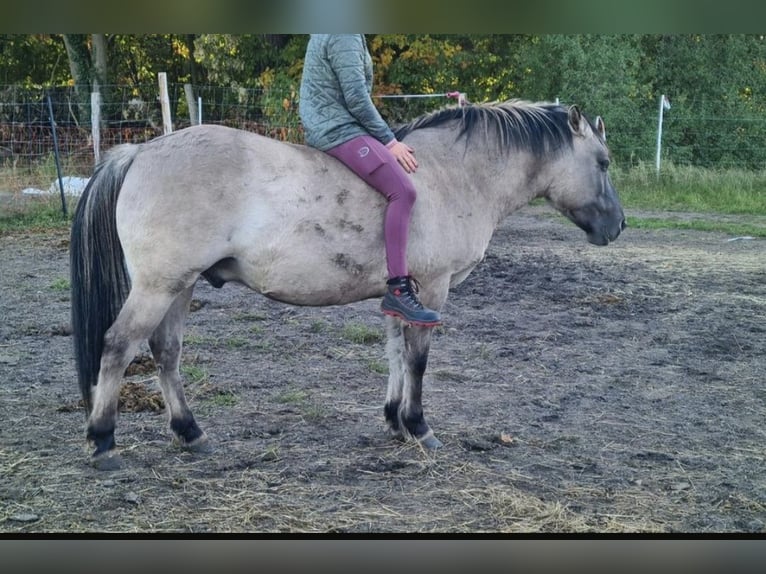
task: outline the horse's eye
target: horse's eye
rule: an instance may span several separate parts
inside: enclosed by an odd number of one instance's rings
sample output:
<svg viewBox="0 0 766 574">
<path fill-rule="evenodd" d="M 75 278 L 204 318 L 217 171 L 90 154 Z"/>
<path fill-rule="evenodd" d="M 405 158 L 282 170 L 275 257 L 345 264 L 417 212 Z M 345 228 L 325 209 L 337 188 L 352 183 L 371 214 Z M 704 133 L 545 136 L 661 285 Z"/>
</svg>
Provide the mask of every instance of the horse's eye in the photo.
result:
<svg viewBox="0 0 766 574">
<path fill-rule="evenodd" d="M 599 168 L 603 171 L 606 172 L 610 164 L 610 163 L 609 159 L 602 159 L 598 161 Z"/>
</svg>

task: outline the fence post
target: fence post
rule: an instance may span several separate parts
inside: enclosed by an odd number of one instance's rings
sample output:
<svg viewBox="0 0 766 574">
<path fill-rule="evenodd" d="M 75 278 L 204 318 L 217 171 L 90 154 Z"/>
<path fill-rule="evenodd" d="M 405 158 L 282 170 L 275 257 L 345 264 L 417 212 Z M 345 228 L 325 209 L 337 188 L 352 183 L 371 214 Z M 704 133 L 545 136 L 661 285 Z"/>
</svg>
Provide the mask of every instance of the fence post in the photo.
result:
<svg viewBox="0 0 766 574">
<path fill-rule="evenodd" d="M 656 152 L 656 170 L 658 177 L 660 172 L 661 144 L 664 110 L 666 109 L 670 109 L 670 102 L 663 93 L 660 97 L 659 106 L 659 113 Z"/>
<path fill-rule="evenodd" d="M 95 91 L 91 93 L 91 128 L 94 152 L 94 162 L 97 166 L 100 161 L 100 115 L 101 103 L 100 92 Z"/>
<path fill-rule="evenodd" d="M 160 72 L 158 75 L 159 88 L 162 114 L 163 120 L 163 133 L 166 134 L 173 133 L 169 100 L 167 84 L 167 78 L 166 73 Z"/>
<path fill-rule="evenodd" d="M 192 88 L 191 84 L 187 83 L 183 85 L 186 98 L 190 121 L 190 125 L 195 125 L 199 123 L 198 118 L 197 103 L 194 97 Z"/>
<path fill-rule="evenodd" d="M 57 138 L 54 115 L 53 116 L 52 104 L 50 96 L 50 93 L 46 93 L 51 125 L 54 147 L 54 158 L 57 171 L 62 207 L 62 212 L 65 218 L 67 215 L 67 211 L 66 202 L 64 194 L 63 183 L 61 172 L 59 157 L 59 152 Z"/>
</svg>

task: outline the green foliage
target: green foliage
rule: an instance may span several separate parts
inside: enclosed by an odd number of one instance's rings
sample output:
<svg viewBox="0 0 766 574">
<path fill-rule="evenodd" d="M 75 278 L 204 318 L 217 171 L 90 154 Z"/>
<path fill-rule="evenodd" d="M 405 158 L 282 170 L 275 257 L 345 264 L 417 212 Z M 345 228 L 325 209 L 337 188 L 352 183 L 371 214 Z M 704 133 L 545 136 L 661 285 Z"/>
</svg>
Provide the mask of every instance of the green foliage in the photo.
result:
<svg viewBox="0 0 766 574">
<path fill-rule="evenodd" d="M 370 36 L 368 40 L 375 65 L 375 84 L 374 93 L 387 95 L 396 94 L 443 94 L 455 91 L 465 93 L 470 101 L 477 102 L 507 99 L 515 95 L 515 77 L 518 73 L 517 48 L 524 41 L 524 36 L 508 35 L 415 35 L 395 34 Z M 420 114 L 456 102 L 441 98 L 409 100 L 383 100 L 379 107 L 390 122 L 397 123 L 407 121 Z"/>
<path fill-rule="evenodd" d="M 614 163 L 628 168 L 654 158 L 659 97 L 666 93 L 673 105 L 664 116 L 663 151 L 674 162 L 708 167 L 737 166 L 761 170 L 766 156 L 766 40 L 763 35 L 727 34 L 625 35 L 381 34 L 366 36 L 375 64 L 375 95 L 465 93 L 472 103 L 517 98 L 577 104 L 588 114 L 605 118 Z M 270 135 L 297 142 L 302 139 L 297 115 L 298 89 L 308 35 L 248 34 L 66 34 L 70 52 L 65 49 L 64 34 L 0 35 L 0 83 L 20 88 L 84 85 L 92 77 L 94 37 L 105 37 L 108 54 L 107 83 L 125 87 L 131 95 L 155 103 L 158 72 L 167 72 L 170 84 L 192 83 L 197 94 L 205 96 L 205 110 L 236 109 L 238 127 L 258 127 Z M 378 100 L 386 120 L 396 124 L 454 101 L 440 98 Z M 171 93 L 171 107 L 176 117 L 187 117 L 183 93 Z M 79 92 L 80 105 L 67 110 L 82 122 L 88 104 Z M 204 90 L 214 86 L 235 93 L 236 103 Z M 87 68 L 78 82 L 69 77 L 74 59 Z M 0 92 L 0 118 L 5 114 L 3 106 L 16 97 L 7 90 Z M 106 109 L 106 116 L 117 118 L 122 110 Z"/>
<path fill-rule="evenodd" d="M 70 71 L 67 61 L 66 51 L 60 35 L 38 34 L 29 35 L 11 34 L 2 34 L 0 38 L 0 85 L 19 85 L 25 87 L 45 85 L 58 85 L 67 83 L 70 78 Z"/>
</svg>

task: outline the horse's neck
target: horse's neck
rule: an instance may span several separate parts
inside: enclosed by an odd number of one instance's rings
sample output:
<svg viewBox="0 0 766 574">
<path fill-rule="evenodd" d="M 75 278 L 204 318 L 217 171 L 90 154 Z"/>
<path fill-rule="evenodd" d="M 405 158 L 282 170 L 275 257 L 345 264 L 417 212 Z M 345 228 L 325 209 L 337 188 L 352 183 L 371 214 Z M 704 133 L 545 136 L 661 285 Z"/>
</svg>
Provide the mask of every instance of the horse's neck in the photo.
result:
<svg viewBox="0 0 766 574">
<path fill-rule="evenodd" d="M 510 214 L 526 205 L 537 196 L 538 190 L 531 183 L 535 178 L 532 172 L 534 166 L 528 154 L 500 149 L 491 144 L 466 142 L 463 138 L 444 147 L 442 154 L 449 159 L 446 163 L 449 170 L 454 170 L 455 180 L 463 182 L 463 189 L 459 191 L 470 197 L 475 208 L 483 210 L 491 219 L 492 225 L 496 226 Z"/>
</svg>

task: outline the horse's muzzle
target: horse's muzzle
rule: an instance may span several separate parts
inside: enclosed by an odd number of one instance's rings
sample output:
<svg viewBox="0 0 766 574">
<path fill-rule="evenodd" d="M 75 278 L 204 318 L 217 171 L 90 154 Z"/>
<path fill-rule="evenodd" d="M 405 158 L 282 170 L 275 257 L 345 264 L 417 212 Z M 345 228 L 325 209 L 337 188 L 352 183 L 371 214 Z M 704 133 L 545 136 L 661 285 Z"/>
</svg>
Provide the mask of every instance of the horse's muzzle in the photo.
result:
<svg viewBox="0 0 766 574">
<path fill-rule="evenodd" d="M 617 239 L 621 232 L 627 227 L 627 223 L 624 214 L 616 225 L 603 225 L 595 228 L 591 227 L 585 229 L 588 241 L 592 244 L 600 246 L 605 246 Z"/>
</svg>

